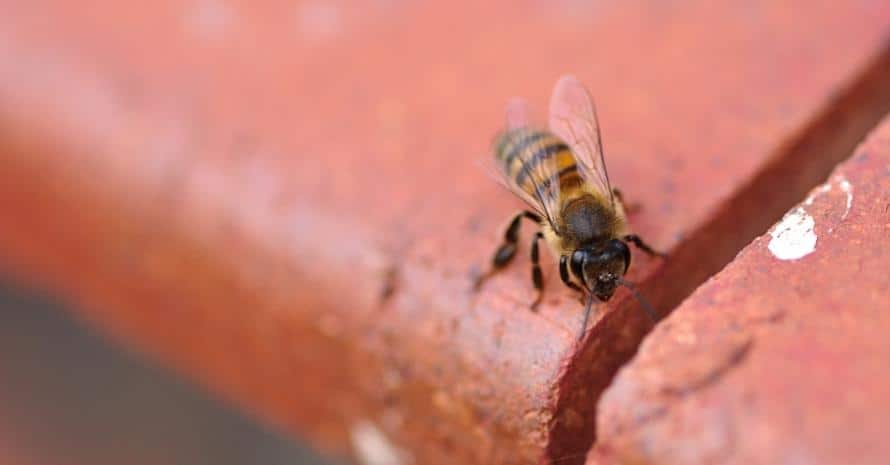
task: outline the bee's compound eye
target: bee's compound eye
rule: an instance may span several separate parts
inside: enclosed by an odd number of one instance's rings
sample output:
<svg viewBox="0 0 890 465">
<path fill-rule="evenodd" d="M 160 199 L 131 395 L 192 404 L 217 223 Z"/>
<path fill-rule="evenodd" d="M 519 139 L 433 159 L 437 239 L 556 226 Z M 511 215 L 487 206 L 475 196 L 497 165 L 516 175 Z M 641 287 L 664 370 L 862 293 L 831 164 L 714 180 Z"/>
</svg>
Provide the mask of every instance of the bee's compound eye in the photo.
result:
<svg viewBox="0 0 890 465">
<path fill-rule="evenodd" d="M 629 266 L 631 258 L 630 251 L 627 245 L 620 240 L 615 239 L 611 241 L 607 249 L 611 260 L 620 259 L 623 263 L 623 271 L 620 273 L 626 273 Z M 620 274 L 619 272 L 615 271 L 615 274 Z"/>
</svg>

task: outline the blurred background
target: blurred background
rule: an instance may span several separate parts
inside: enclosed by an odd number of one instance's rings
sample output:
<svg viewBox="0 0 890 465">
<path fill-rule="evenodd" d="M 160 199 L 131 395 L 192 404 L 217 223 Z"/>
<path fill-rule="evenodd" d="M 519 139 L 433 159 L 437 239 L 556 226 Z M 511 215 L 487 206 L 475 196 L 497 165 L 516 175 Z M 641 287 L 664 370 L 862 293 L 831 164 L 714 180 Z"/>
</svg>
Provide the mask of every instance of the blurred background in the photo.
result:
<svg viewBox="0 0 890 465">
<path fill-rule="evenodd" d="M 153 465 L 166 464 L 220 465 L 253 464 L 280 465 L 288 464 L 333 465 L 339 463 L 333 458 L 322 458 L 306 445 L 287 439 L 245 417 L 239 412 L 137 354 L 129 352 L 73 318 L 68 304 L 39 291 L 22 286 L 6 276 L 0 276 L 0 464 L 106 465 L 111 464 Z"/>
<path fill-rule="evenodd" d="M 467 371 L 439 375 L 442 358 L 344 352 L 340 333 L 354 336 L 366 321 L 389 318 L 394 334 L 414 332 L 440 295 L 416 285 L 401 320 L 372 311 L 354 320 L 351 303 L 390 298 L 393 284 L 378 288 L 376 275 L 350 285 L 342 306 L 333 290 L 318 299 L 312 278 L 361 257 L 356 269 L 377 271 L 376 236 L 396 236 L 399 253 L 457 283 L 470 263 L 488 258 L 511 201 L 471 163 L 486 151 L 508 97 L 521 94 L 541 106 L 557 76 L 572 71 L 594 86 L 611 150 L 610 176 L 647 207 L 634 228 L 655 244 L 679 244 L 761 165 L 858 72 L 868 49 L 883 37 L 872 0 L 842 6 L 773 2 L 567 0 L 461 4 L 383 0 L 365 2 L 193 0 L 138 3 L 0 0 L 0 141 L 13 148 L 0 158 L 20 164 L 11 173 L 39 173 L 24 181 L 0 177 L 26 205 L 0 209 L 0 240 L 0 250 L 43 270 L 75 296 L 107 295 L 108 308 L 81 308 L 20 281 L 17 267 L 0 259 L 0 464 L 335 464 L 345 459 L 319 456 L 293 433 L 282 435 L 245 416 L 251 406 L 275 421 L 345 448 L 368 460 L 354 431 L 365 432 L 371 446 L 387 452 L 380 429 L 414 446 L 414 451 L 433 450 L 454 461 L 453 452 L 516 454 L 513 441 L 546 420 L 523 415 L 541 399 L 538 370 L 510 396 L 523 400 L 502 411 L 501 375 L 518 366 L 555 366 L 559 348 L 529 349 L 526 337 L 490 338 L 524 326 L 530 314 L 484 312 L 462 328 L 468 360 L 498 360 L 476 390 L 455 387 Z M 459 402 L 430 397 L 397 370 L 428 359 L 440 364 L 423 375 L 477 408 L 487 422 L 475 430 L 465 427 Z M 100 320 L 135 346 L 155 347 L 158 358 L 236 399 L 255 395 L 255 405 L 235 408 L 77 318 Z M 403 345 L 390 344 L 390 326 L 354 347 L 432 347 L 424 337 L 440 330 L 433 324 Z M 752 214 L 734 241 L 758 234 L 791 203 L 775 202 L 770 213 Z M 559 311 L 547 315 L 549 325 L 575 328 L 577 313 Z M 527 268 L 511 271 L 522 290 L 528 290 Z M 367 432 L 356 419 L 379 418 L 381 427 Z M 321 253 L 332 237 L 356 241 Z M 391 465 L 386 453 L 362 465 Z M 389 185 L 381 190 L 368 165 Z M 730 243 L 723 252 L 729 260 L 738 249 Z M 322 378 L 312 392 L 305 379 Z M 704 169 L 715 176 L 699 184 Z"/>
</svg>

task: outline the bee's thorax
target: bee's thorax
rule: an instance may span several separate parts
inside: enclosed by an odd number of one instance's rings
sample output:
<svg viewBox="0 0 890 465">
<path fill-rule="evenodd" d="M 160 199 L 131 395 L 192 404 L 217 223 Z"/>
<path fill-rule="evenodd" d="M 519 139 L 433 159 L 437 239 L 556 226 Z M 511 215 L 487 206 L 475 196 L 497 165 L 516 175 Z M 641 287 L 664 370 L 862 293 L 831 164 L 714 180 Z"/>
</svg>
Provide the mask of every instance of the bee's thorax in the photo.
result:
<svg viewBox="0 0 890 465">
<path fill-rule="evenodd" d="M 564 231 L 560 231 L 564 238 L 578 245 L 599 243 L 610 238 L 612 226 L 612 214 L 604 205 L 591 195 L 585 195 L 572 200 L 564 205 L 562 218 L 564 222 L 563 227 Z"/>
</svg>

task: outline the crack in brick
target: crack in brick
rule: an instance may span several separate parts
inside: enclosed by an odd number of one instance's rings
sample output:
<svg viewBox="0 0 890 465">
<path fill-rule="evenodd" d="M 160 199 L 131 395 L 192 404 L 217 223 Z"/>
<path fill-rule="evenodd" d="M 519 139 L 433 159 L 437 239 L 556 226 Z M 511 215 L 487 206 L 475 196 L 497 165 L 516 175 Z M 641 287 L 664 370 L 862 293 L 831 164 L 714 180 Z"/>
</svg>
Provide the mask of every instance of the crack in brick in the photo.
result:
<svg viewBox="0 0 890 465">
<path fill-rule="evenodd" d="M 398 266 L 394 264 L 390 264 L 383 270 L 379 296 L 379 303 L 382 305 L 391 299 L 395 293 L 396 293 L 399 281 L 399 271 Z"/>
<path fill-rule="evenodd" d="M 707 373 L 697 379 L 690 382 L 683 386 L 677 387 L 666 387 L 662 389 L 662 393 L 671 396 L 683 397 L 689 394 L 703 389 L 714 384 L 724 377 L 733 369 L 743 363 L 749 354 L 754 343 L 754 339 L 750 338 L 733 349 L 725 360 L 713 368 Z"/>
</svg>

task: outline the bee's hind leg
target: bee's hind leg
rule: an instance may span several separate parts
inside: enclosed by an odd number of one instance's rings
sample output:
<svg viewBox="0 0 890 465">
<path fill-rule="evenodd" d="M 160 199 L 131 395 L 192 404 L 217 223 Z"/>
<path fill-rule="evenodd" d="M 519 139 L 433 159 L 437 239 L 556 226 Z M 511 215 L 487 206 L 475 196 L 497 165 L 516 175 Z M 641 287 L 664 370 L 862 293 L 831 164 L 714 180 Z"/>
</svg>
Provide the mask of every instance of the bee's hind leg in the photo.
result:
<svg viewBox="0 0 890 465">
<path fill-rule="evenodd" d="M 531 305 L 531 310 L 536 311 L 543 295 L 543 278 L 541 268 L 539 262 L 539 240 L 543 238 L 543 232 L 537 232 L 532 240 L 531 251 L 530 255 L 532 266 L 532 278 L 533 284 L 537 292 L 537 296 Z"/>
<path fill-rule="evenodd" d="M 655 250 L 643 241 L 640 237 L 635 234 L 629 234 L 624 237 L 625 241 L 633 243 L 639 249 L 651 256 L 660 257 L 665 258 L 666 254 L 659 252 Z"/>
<path fill-rule="evenodd" d="M 526 218 L 539 223 L 541 220 L 540 216 L 533 212 L 526 210 L 515 215 L 512 219 L 504 234 L 504 238 L 503 242 L 498 248 L 492 258 L 491 263 L 491 268 L 486 272 L 478 276 L 474 284 L 474 289 L 478 290 L 487 278 L 506 266 L 510 263 L 515 255 L 517 248 L 518 237 L 522 218 Z"/>
</svg>

